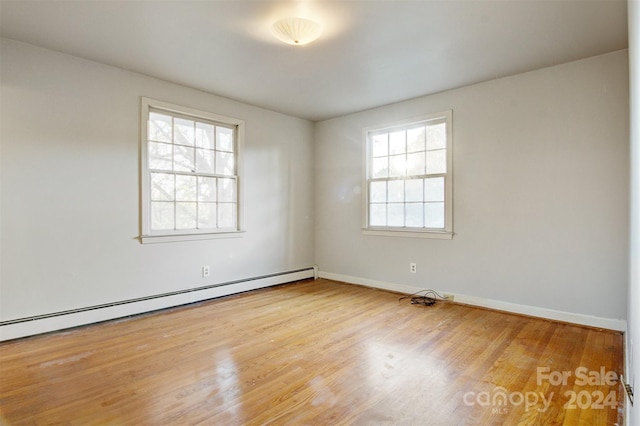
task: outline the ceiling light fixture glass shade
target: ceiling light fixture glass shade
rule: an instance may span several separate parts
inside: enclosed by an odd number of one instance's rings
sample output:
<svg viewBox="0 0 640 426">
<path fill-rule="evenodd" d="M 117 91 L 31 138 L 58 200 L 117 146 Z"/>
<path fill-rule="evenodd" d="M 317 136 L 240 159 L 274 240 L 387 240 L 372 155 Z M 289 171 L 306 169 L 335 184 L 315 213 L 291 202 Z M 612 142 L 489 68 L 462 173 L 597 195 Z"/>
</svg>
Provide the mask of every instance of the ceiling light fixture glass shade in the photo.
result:
<svg viewBox="0 0 640 426">
<path fill-rule="evenodd" d="M 284 18 L 274 23 L 272 29 L 275 36 L 280 40 L 288 44 L 295 45 L 302 45 L 310 43 L 315 40 L 320 36 L 322 29 L 319 23 L 306 19 L 293 17 L 291 18 Z"/>
</svg>

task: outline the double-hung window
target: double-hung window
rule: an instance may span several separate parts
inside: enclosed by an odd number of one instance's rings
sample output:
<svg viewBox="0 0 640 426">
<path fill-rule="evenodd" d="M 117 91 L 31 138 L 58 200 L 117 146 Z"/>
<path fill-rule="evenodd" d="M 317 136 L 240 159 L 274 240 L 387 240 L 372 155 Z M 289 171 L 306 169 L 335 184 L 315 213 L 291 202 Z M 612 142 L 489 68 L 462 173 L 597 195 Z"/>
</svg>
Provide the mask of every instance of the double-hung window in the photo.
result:
<svg viewBox="0 0 640 426">
<path fill-rule="evenodd" d="M 200 239 L 231 235 L 241 230 L 240 200 L 240 155 L 244 121 L 150 99 L 142 98 L 142 133 L 141 160 L 142 195 L 141 199 L 142 223 L 141 241 L 146 242 L 156 242 L 187 239 Z"/>
<path fill-rule="evenodd" d="M 366 183 L 364 218 L 364 232 L 368 234 L 387 235 L 398 235 L 448 239 L 452 237 L 452 136 L 451 132 L 452 112 L 448 111 L 442 113 L 377 128 L 365 129 L 366 149 L 365 179 Z"/>
</svg>

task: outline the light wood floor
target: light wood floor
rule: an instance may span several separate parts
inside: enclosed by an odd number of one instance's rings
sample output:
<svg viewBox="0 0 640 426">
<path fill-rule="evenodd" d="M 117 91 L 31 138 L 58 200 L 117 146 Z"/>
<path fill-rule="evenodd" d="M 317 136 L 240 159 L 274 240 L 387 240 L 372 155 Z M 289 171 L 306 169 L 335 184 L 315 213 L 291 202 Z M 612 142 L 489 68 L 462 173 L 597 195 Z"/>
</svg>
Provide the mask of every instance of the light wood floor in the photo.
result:
<svg viewBox="0 0 640 426">
<path fill-rule="evenodd" d="M 606 371 L 622 372 L 622 334 L 441 302 L 429 308 L 398 301 L 398 294 L 324 280 L 284 285 L 120 321 L 115 321 L 0 344 L 0 420 L 9 425 L 34 424 L 228 425 L 245 424 L 334 425 L 338 424 L 439 425 L 467 424 L 596 425 L 621 424 L 624 400 L 623 388 L 617 381 L 613 386 L 595 378 L 595 372 Z M 592 375 L 592 385 L 583 384 L 581 367 Z M 547 379 L 570 371 L 565 384 Z M 548 376 L 539 376 L 538 367 L 548 369 Z"/>
</svg>

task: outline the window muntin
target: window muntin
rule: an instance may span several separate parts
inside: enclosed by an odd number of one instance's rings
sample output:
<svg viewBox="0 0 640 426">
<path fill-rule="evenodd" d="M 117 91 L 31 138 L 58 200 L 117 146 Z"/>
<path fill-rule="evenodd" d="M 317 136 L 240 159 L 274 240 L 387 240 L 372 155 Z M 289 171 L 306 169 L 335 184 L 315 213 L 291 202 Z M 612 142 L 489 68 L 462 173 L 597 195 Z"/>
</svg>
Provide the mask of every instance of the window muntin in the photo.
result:
<svg viewBox="0 0 640 426">
<path fill-rule="evenodd" d="M 242 121 L 228 118 L 143 98 L 143 145 L 142 165 L 143 173 L 142 226 L 142 237 L 236 232 L 240 230 L 239 210 L 239 146 Z"/>
<path fill-rule="evenodd" d="M 366 187 L 365 230 L 401 231 L 427 233 L 451 233 L 452 226 L 451 201 L 452 190 L 451 185 L 451 111 L 419 120 L 366 131 Z"/>
</svg>

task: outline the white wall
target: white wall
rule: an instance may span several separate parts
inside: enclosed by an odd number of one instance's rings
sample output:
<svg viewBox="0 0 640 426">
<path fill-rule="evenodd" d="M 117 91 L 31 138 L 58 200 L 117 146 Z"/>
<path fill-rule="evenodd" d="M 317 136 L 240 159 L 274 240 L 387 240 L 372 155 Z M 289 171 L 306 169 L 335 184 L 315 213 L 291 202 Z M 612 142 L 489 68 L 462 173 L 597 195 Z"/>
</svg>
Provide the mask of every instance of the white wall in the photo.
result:
<svg viewBox="0 0 640 426">
<path fill-rule="evenodd" d="M 322 275 L 347 278 L 355 282 L 391 284 L 399 288 L 431 288 L 465 296 L 469 300 L 502 301 L 504 306 L 528 306 L 546 310 L 614 320 L 623 326 L 626 313 L 628 209 L 628 74 L 627 51 L 623 51 L 453 90 L 318 123 L 316 127 L 316 259 Z M 453 109 L 454 183 L 454 239 L 445 240 L 368 236 L 361 234 L 363 149 L 363 128 L 441 111 Z M 417 262 L 418 274 L 409 274 L 409 262 Z"/>
<path fill-rule="evenodd" d="M 9 40 L 1 40 L 1 171 L 2 175 L 0 320 L 9 320 L 112 302 L 312 266 L 314 262 L 313 123 L 262 109 L 142 75 Z M 246 132 L 244 165 L 245 221 L 246 234 L 243 238 L 142 245 L 136 238 L 139 234 L 139 166 L 140 96 L 144 96 L 245 120 Z M 201 265 L 211 265 L 211 277 L 201 278 Z"/>
<path fill-rule="evenodd" d="M 631 125 L 630 144 L 631 150 L 630 163 L 631 167 L 630 180 L 631 184 L 630 193 L 630 235 L 628 313 L 628 328 L 626 344 L 626 382 L 634 387 L 636 398 L 636 403 L 634 407 L 626 406 L 632 414 L 626 424 L 633 425 L 640 425 L 640 406 L 637 402 L 640 382 L 636 380 L 640 353 L 640 4 L 634 0 L 630 0 L 628 4 L 630 97 L 630 117 Z"/>
<path fill-rule="evenodd" d="M 608 319 L 626 319 L 628 208 L 628 88 L 627 51 L 619 52 L 441 93 L 322 122 L 312 123 L 156 79 L 9 40 L 2 40 L 0 86 L 0 167 L 1 175 L 0 320 L 8 320 L 113 302 L 307 267 L 316 262 L 324 273 L 411 288 L 432 288 L 468 297 Z M 244 238 L 143 245 L 139 243 L 138 160 L 140 95 L 246 120 L 245 233 Z M 436 240 L 367 236 L 361 235 L 362 128 L 453 108 L 454 154 L 454 240 Z M 200 266 L 211 265 L 213 274 L 207 280 L 200 277 Z M 408 273 L 408 262 L 418 263 L 418 274 Z"/>
</svg>

